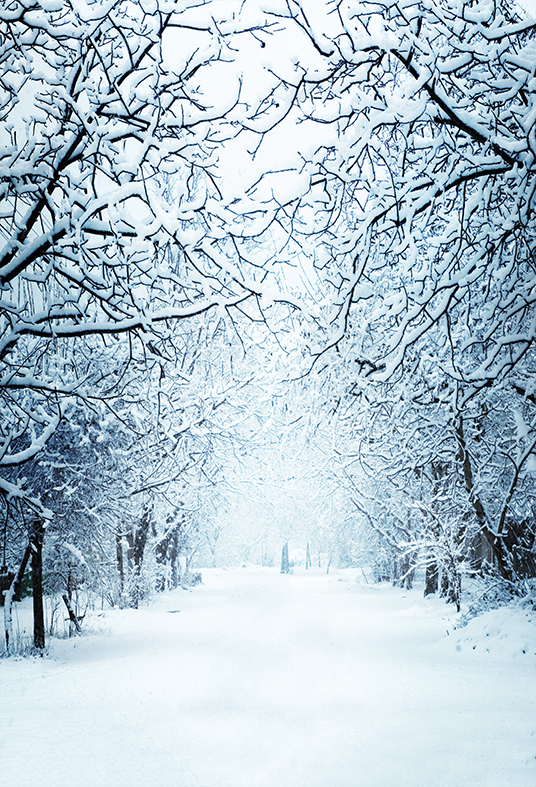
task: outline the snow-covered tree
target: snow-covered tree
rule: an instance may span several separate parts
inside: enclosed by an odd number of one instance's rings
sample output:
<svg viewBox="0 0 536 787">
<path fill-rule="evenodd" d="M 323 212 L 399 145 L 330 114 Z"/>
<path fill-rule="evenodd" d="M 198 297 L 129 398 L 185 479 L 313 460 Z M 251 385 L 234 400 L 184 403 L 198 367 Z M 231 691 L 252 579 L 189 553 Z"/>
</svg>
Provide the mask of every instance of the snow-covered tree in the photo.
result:
<svg viewBox="0 0 536 787">
<path fill-rule="evenodd" d="M 441 426 L 449 465 L 456 474 L 461 502 L 455 516 L 470 515 L 476 522 L 503 577 L 510 580 L 511 535 L 505 522 L 516 520 L 516 495 L 526 495 L 532 484 L 533 443 L 534 287 L 534 199 L 535 156 L 533 130 L 536 25 L 519 4 L 443 1 L 431 6 L 412 0 L 401 3 L 340 3 L 336 6 L 291 2 L 277 12 L 286 30 L 295 29 L 313 46 L 315 56 L 296 61 L 293 74 L 286 59 L 270 61 L 270 73 L 280 78 L 274 93 L 284 102 L 286 114 L 302 130 L 291 143 L 302 159 L 295 167 L 296 190 L 300 174 L 303 191 L 290 206 L 280 207 L 278 218 L 309 256 L 310 269 L 328 294 L 323 319 L 325 336 L 309 341 L 321 364 L 329 365 L 326 347 L 334 347 L 354 365 L 347 391 L 356 394 L 362 383 L 399 384 L 419 429 L 424 433 L 434 405 L 442 411 L 435 446 L 441 445 Z M 424 354 L 422 393 L 406 394 L 415 379 L 414 368 Z M 429 478 L 444 462 L 436 448 L 427 451 Z M 383 395 L 372 395 L 381 413 Z M 481 441 L 479 430 L 496 442 Z"/>
<path fill-rule="evenodd" d="M 14 0 L 0 10 L 1 79 L 0 84 L 0 239 L 0 440 L 0 468 L 7 469 L 0 486 L 7 500 L 19 499 L 32 515 L 41 543 L 45 520 L 51 515 L 20 468 L 37 457 L 77 399 L 106 398 L 105 384 L 95 389 L 96 366 L 79 364 L 74 349 L 86 337 L 97 337 L 98 353 L 127 333 L 143 345 L 150 364 L 173 344 L 172 324 L 213 310 L 221 313 L 260 296 L 266 274 L 240 253 L 240 240 L 225 232 L 221 194 L 211 172 L 218 144 L 235 134 L 232 123 L 239 96 L 226 88 L 210 93 L 210 86 L 223 85 L 231 36 L 251 38 L 270 24 L 243 16 L 229 19 L 223 32 L 210 9 L 198 7 L 188 9 L 174 1 L 152 2 L 124 0 L 86 2 Z M 127 348 L 127 358 L 120 352 L 116 368 L 103 371 L 119 389 L 132 360 Z"/>
<path fill-rule="evenodd" d="M 209 10 L 197 7 L 188 10 L 178 3 L 122 0 L 73 3 L 61 0 L 44 3 L 14 0 L 0 10 L 1 71 L 0 194 L 0 285 L 4 293 L 0 305 L 0 377 L 3 451 L 0 460 L 4 466 L 17 464 L 38 453 L 58 424 L 72 394 L 82 384 L 69 367 L 69 359 L 55 360 L 55 344 L 62 338 L 75 339 L 86 335 L 115 336 L 124 332 L 139 332 L 152 352 L 151 336 L 168 337 L 170 322 L 217 309 L 222 311 L 258 296 L 262 288 L 254 282 L 266 276 L 236 252 L 237 244 L 222 228 L 225 223 L 218 215 L 221 198 L 210 171 L 219 141 L 234 134 L 231 122 L 239 98 L 226 88 L 209 96 L 206 85 L 223 82 L 230 35 L 254 37 L 260 25 L 241 17 L 229 21 L 223 34 Z M 14 451 L 10 442 L 23 432 L 31 436 L 23 455 Z M 3 490 L 10 495 L 24 495 L 24 488 L 4 483 Z M 218 131 L 218 121 L 228 118 Z"/>
</svg>

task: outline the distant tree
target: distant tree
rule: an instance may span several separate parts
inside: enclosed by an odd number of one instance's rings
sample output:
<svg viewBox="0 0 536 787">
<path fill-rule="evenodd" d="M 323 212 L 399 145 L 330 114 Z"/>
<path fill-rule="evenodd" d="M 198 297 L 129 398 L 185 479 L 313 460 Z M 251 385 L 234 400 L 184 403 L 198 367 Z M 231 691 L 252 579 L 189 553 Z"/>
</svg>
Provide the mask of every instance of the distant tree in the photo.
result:
<svg viewBox="0 0 536 787">
<path fill-rule="evenodd" d="M 285 574 L 290 573 L 289 552 L 289 547 L 288 542 L 285 542 L 282 549 L 280 573 Z"/>
</svg>

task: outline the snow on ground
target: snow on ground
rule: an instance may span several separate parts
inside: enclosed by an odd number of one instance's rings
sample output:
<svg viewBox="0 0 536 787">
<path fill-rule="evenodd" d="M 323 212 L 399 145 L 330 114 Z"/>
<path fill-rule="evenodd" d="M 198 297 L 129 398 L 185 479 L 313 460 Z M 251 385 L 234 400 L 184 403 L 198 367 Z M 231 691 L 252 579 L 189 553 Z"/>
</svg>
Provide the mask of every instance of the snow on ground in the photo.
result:
<svg viewBox="0 0 536 787">
<path fill-rule="evenodd" d="M 37 787 L 419 787 L 533 787 L 536 783 L 536 726 L 535 635 L 529 612 L 518 608 L 495 610 L 455 631 L 456 618 L 440 600 L 422 600 L 422 590 L 408 591 L 359 583 L 346 574 L 328 576 L 309 571 L 283 577 L 274 569 L 203 571 L 204 585 L 189 591 L 169 592 L 142 610 L 112 610 L 92 619 L 93 632 L 77 639 L 52 641 L 49 657 L 41 659 L 5 659 L 0 662 L 0 783 Z"/>
</svg>

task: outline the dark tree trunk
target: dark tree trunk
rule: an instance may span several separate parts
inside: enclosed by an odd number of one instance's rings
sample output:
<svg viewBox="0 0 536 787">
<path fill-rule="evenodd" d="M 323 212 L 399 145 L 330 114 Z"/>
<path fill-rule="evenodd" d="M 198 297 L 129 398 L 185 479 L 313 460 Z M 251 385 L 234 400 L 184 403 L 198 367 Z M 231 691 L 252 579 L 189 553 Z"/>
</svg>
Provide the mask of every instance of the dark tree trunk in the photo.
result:
<svg viewBox="0 0 536 787">
<path fill-rule="evenodd" d="M 310 553 L 310 547 L 309 543 L 307 543 L 306 552 L 306 561 L 305 568 L 307 569 L 311 567 L 312 565 Z"/>
<path fill-rule="evenodd" d="M 145 549 L 151 527 L 153 508 L 151 504 L 145 504 L 143 511 L 142 516 L 134 534 L 131 534 L 129 540 L 131 544 L 129 555 L 132 560 L 134 571 L 133 584 L 131 594 L 131 604 L 133 608 L 138 608 L 140 599 L 140 578 Z"/>
<path fill-rule="evenodd" d="M 179 534 L 178 529 L 175 529 L 172 534 L 169 550 L 169 561 L 171 569 L 170 580 L 171 586 L 174 590 L 179 586 L 180 576 L 179 578 L 178 561 L 178 553 L 179 555 L 178 542 Z"/>
<path fill-rule="evenodd" d="M 490 549 L 499 572 L 504 579 L 513 579 L 511 572 L 508 567 L 508 557 L 505 551 L 502 538 L 495 536 L 489 528 L 485 511 L 482 503 L 475 491 L 471 461 L 466 445 L 464 434 L 463 419 L 459 417 L 456 427 L 456 432 L 459 449 L 458 457 L 461 462 L 464 482 L 482 534 Z M 503 521 L 502 515 L 499 530 L 500 534 Z M 502 511 L 506 511 L 506 506 Z"/>
<path fill-rule="evenodd" d="M 438 589 L 438 565 L 434 562 L 430 563 L 426 566 L 425 579 L 425 583 L 424 596 L 430 595 L 436 593 Z"/>
<path fill-rule="evenodd" d="M 23 559 L 15 578 L 14 583 L 13 601 L 19 602 L 21 601 L 22 587 L 22 583 L 26 569 L 32 553 L 32 546 L 30 541 L 27 546 L 24 554 Z"/>
<path fill-rule="evenodd" d="M 455 604 L 457 612 L 460 612 L 461 598 L 461 575 L 459 572 L 455 571 L 451 577 L 448 598 L 449 603 Z"/>
<path fill-rule="evenodd" d="M 401 560 L 400 565 L 400 572 L 399 585 L 401 588 L 405 588 L 409 590 L 412 588 L 415 574 L 415 569 L 409 556 L 405 555 Z"/>
<path fill-rule="evenodd" d="M 122 536 L 118 529 L 116 532 L 116 550 L 117 566 L 119 578 L 120 588 L 120 599 L 122 599 L 124 594 L 124 564 L 123 553 Z"/>
<path fill-rule="evenodd" d="M 449 573 L 447 569 L 444 566 L 441 573 L 440 592 L 440 597 L 449 599 L 451 583 Z"/>
<path fill-rule="evenodd" d="M 456 570 L 455 566 L 448 565 L 443 567 L 442 572 L 441 579 L 440 596 L 446 599 L 447 603 L 455 604 L 458 612 L 460 611 L 461 595 L 461 574 Z"/>
<path fill-rule="evenodd" d="M 282 551 L 281 566 L 280 573 L 284 574 L 288 574 L 290 571 L 289 559 L 288 546 L 288 542 L 286 542 L 283 547 Z"/>
<path fill-rule="evenodd" d="M 22 582 L 32 551 L 31 542 L 29 542 L 26 548 L 22 561 L 16 574 L 7 571 L 7 567 L 2 567 L 2 573 L 0 577 L 0 606 L 4 605 L 4 591 L 11 590 L 12 597 L 12 601 L 21 602 L 21 589 Z"/>
<path fill-rule="evenodd" d="M 43 596 L 43 583 L 42 558 L 44 534 L 44 529 L 40 520 L 34 520 L 33 528 L 31 532 L 30 541 L 32 553 L 32 584 L 33 594 L 34 646 L 36 650 L 42 652 L 45 647 L 45 630 Z"/>
<path fill-rule="evenodd" d="M 143 562 L 144 553 L 149 533 L 151 518 L 151 509 L 146 509 L 143 515 L 135 535 L 132 552 L 133 559 L 136 572 L 139 575 L 141 571 L 141 567 Z"/>
<path fill-rule="evenodd" d="M 169 533 L 157 543 L 155 547 L 155 556 L 159 571 L 156 581 L 156 592 L 164 592 L 166 588 L 166 566 L 168 554 L 169 538 Z"/>
<path fill-rule="evenodd" d="M 11 572 L 8 572 L 6 566 L 3 566 L 1 570 L 0 577 L 0 606 L 4 606 L 4 601 L 7 596 L 5 595 L 12 587 L 15 575 Z"/>
<path fill-rule="evenodd" d="M 180 578 L 177 564 L 179 551 L 178 547 L 179 531 L 179 524 L 172 529 L 156 544 L 155 551 L 156 561 L 159 567 L 159 574 L 156 581 L 156 588 L 157 592 L 165 592 L 166 586 L 175 589 L 179 586 Z M 169 567 L 169 572 L 166 577 L 166 568 Z"/>
<path fill-rule="evenodd" d="M 5 601 L 6 608 L 4 610 L 4 622 L 6 646 L 8 656 L 11 652 L 13 645 L 12 608 L 14 601 L 20 601 L 21 589 L 22 580 L 29 560 L 32 553 L 31 539 L 26 548 L 22 561 L 16 574 L 9 574 L 12 578 L 11 584 L 7 590 L 5 597 L 2 594 L 2 603 Z"/>
</svg>

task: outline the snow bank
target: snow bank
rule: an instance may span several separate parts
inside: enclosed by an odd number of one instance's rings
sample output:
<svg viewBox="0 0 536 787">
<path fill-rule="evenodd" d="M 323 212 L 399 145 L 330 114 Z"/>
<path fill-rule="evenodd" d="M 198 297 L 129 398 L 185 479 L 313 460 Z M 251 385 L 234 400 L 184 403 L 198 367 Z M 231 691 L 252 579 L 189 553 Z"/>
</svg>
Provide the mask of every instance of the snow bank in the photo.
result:
<svg viewBox="0 0 536 787">
<path fill-rule="evenodd" d="M 456 629 L 449 638 L 446 644 L 448 648 L 457 652 L 484 654 L 503 659 L 530 657 L 536 656 L 536 616 L 533 610 L 519 604 L 513 604 L 486 612 L 470 620 L 465 627 Z"/>
</svg>

